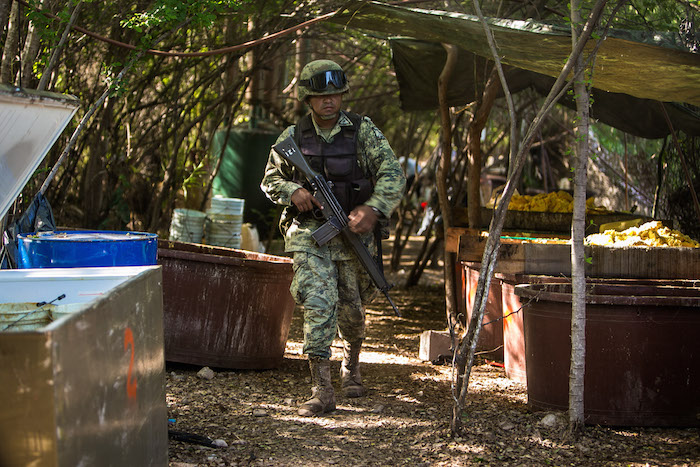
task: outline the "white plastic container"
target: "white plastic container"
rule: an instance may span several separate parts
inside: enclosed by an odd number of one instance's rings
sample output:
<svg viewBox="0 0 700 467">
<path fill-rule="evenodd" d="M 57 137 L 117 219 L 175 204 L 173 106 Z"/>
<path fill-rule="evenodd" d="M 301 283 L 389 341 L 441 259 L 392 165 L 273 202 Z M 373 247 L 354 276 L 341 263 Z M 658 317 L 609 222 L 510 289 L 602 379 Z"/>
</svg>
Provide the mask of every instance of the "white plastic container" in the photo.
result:
<svg viewBox="0 0 700 467">
<path fill-rule="evenodd" d="M 174 210 L 169 233 L 169 240 L 196 243 L 201 243 L 204 233 L 204 228 L 206 216 L 204 212 L 188 209 L 179 208 Z"/>
<path fill-rule="evenodd" d="M 211 199 L 210 209 L 207 211 L 206 234 L 206 244 L 231 248 L 240 248 L 241 244 L 241 233 L 243 222 L 243 213 L 245 204 L 245 200 L 236 198 L 226 198 L 217 196 Z"/>
</svg>

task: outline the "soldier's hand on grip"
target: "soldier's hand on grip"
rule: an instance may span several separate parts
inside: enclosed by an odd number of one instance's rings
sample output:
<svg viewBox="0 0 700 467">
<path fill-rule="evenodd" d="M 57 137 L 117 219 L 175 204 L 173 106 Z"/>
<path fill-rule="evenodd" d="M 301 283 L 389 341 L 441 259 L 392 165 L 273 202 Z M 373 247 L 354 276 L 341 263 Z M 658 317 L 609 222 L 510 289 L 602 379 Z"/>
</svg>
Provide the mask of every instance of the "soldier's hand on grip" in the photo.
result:
<svg viewBox="0 0 700 467">
<path fill-rule="evenodd" d="M 323 207 L 319 201 L 305 188 L 299 188 L 292 194 L 291 199 L 292 202 L 297 208 L 300 212 L 304 212 L 311 211 L 316 205 L 319 209 L 323 209 Z"/>
</svg>

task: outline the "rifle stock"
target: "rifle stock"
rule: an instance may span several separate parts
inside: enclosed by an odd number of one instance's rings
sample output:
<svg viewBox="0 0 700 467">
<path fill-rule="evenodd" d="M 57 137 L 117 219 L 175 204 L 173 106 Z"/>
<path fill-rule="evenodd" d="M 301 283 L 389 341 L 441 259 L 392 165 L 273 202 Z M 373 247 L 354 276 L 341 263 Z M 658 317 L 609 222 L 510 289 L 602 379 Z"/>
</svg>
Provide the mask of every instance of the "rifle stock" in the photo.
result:
<svg viewBox="0 0 700 467">
<path fill-rule="evenodd" d="M 339 234 L 343 236 L 349 244 L 360 262 L 369 275 L 376 286 L 385 296 L 391 305 L 396 315 L 401 318 L 401 314 L 389 295 L 388 292 L 392 286 L 387 281 L 378 265 L 358 236 L 349 229 L 347 216 L 332 192 L 330 184 L 325 180 L 323 176 L 312 169 L 291 136 L 273 146 L 273 150 L 295 167 L 311 185 L 314 195 L 322 205 L 321 213 L 326 221 L 321 227 L 312 233 L 313 237 L 320 246 L 326 243 Z"/>
</svg>

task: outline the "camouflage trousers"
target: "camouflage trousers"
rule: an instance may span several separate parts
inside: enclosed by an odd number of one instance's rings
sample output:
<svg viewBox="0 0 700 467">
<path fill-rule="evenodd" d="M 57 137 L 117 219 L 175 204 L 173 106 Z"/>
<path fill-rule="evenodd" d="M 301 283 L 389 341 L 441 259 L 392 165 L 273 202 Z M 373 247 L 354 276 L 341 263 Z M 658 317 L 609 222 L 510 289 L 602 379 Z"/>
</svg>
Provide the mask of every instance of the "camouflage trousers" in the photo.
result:
<svg viewBox="0 0 700 467">
<path fill-rule="evenodd" d="M 361 343 L 365 336 L 365 306 L 376 295 L 376 289 L 369 276 L 356 258 L 348 260 L 332 260 L 329 255 L 324 257 L 304 252 L 295 252 L 293 258 L 294 277 L 290 289 L 297 304 L 304 307 L 304 343 L 303 352 L 311 356 L 330 358 L 332 344 L 337 332 L 342 339 L 350 343 Z"/>
</svg>

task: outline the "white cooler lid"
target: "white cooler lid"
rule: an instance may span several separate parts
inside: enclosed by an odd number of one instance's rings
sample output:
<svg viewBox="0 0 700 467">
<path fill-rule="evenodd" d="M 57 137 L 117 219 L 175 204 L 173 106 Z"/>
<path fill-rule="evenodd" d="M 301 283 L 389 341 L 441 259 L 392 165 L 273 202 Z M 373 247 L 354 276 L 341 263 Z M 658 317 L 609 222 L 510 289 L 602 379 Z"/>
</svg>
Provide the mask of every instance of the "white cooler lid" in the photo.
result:
<svg viewBox="0 0 700 467">
<path fill-rule="evenodd" d="M 75 96 L 46 92 L 33 91 L 0 84 L 0 219 L 5 215 L 37 168 L 78 109 L 80 102 Z"/>
</svg>

